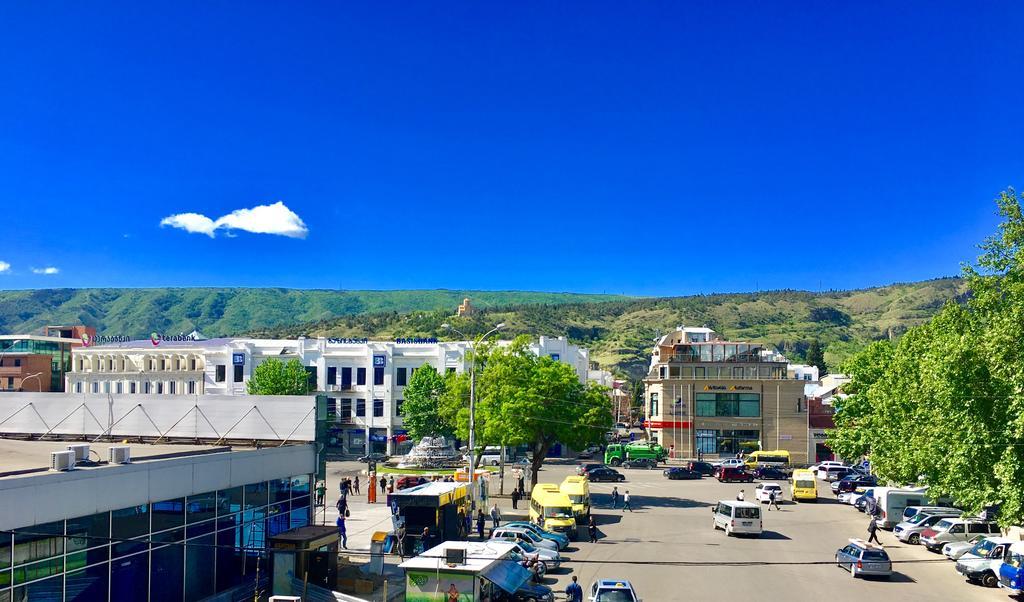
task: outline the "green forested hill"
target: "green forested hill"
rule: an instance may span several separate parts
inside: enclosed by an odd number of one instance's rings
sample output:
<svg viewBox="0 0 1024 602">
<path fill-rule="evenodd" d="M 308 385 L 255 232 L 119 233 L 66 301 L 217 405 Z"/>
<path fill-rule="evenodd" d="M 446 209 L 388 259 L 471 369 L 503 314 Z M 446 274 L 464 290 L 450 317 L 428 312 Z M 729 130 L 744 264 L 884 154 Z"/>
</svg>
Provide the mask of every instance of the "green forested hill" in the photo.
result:
<svg viewBox="0 0 1024 602">
<path fill-rule="evenodd" d="M 440 325 L 448 322 L 470 335 L 482 333 L 498 322 L 506 322 L 505 337 L 519 334 L 564 336 L 591 349 L 593 359 L 605 367 L 638 376 L 649 362 L 653 338 L 680 325 L 709 326 L 731 339 L 763 342 L 775 345 L 792 359 L 801 359 L 811 339 L 819 339 L 825 347 L 827 361 L 834 366 L 870 341 L 899 335 L 910 327 L 928 320 L 946 301 L 962 299 L 966 292 L 961 278 L 946 278 L 858 290 L 824 292 L 786 291 L 617 300 L 597 303 L 536 304 L 490 308 L 468 319 L 453 319 L 447 311 L 356 315 L 317 323 L 258 330 L 252 334 L 272 336 L 361 336 L 382 338 L 428 336 L 452 338 Z"/>
<path fill-rule="evenodd" d="M 525 304 L 589 303 L 624 298 L 619 296 L 513 291 L 475 291 L 441 290 L 347 291 L 268 288 L 181 288 L 147 289 L 104 288 L 100 289 L 49 289 L 0 291 L 0 333 L 28 333 L 49 324 L 84 324 L 96 327 L 99 334 L 146 337 L 150 332 L 177 333 L 198 330 L 207 336 L 236 335 L 247 331 L 330 319 L 352 314 L 446 310 L 452 313 L 464 297 L 470 297 L 474 305 L 481 308 Z"/>
</svg>

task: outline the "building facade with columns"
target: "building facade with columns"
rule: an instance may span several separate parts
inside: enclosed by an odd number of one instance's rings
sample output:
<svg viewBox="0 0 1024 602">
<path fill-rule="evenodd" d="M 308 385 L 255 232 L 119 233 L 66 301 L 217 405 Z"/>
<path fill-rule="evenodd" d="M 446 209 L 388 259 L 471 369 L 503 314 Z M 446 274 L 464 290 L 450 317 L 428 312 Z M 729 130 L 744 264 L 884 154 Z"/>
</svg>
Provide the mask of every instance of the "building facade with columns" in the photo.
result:
<svg viewBox="0 0 1024 602">
<path fill-rule="evenodd" d="M 804 389 L 805 381 L 791 374 L 785 357 L 759 344 L 724 340 L 710 328 L 680 327 L 675 331 L 661 337 L 656 344 L 645 383 L 645 415 L 650 434 L 677 457 L 697 457 L 698 453 L 721 457 L 732 456 L 742 451 L 783 449 L 790 451 L 794 463 L 806 463 L 808 454 L 807 410 Z"/>
<path fill-rule="evenodd" d="M 296 359 L 308 370 L 312 390 L 328 396 L 328 414 L 332 419 L 327 442 L 333 453 L 360 454 L 368 452 L 403 453 L 411 444 L 403 427 L 402 410 L 404 390 L 415 370 L 426 364 L 443 373 L 468 371 L 471 341 L 441 342 L 434 339 L 402 338 L 391 341 L 371 341 L 364 339 L 318 338 L 276 339 L 223 338 L 201 340 L 140 340 L 76 348 L 67 378 L 67 391 L 73 394 L 220 395 L 248 395 L 247 384 L 256 366 L 272 357 L 285 361 Z M 541 337 L 530 344 L 531 351 L 571 365 L 582 383 L 588 381 L 589 351 L 571 344 L 563 337 Z"/>
</svg>

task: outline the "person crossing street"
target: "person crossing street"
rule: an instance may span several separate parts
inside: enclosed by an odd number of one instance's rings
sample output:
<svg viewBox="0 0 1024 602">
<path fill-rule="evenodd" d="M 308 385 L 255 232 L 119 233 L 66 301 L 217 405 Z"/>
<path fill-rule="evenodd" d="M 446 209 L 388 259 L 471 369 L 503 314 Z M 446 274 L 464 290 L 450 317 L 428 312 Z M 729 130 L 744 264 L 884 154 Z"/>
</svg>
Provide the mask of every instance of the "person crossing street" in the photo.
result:
<svg viewBox="0 0 1024 602">
<path fill-rule="evenodd" d="M 874 518 L 872 518 L 869 523 L 868 528 L 869 537 L 867 541 L 869 543 L 873 542 L 872 541 L 881 545 L 881 543 L 877 536 L 877 526 L 876 522 Z"/>
<path fill-rule="evenodd" d="M 625 490 L 623 497 L 623 513 L 628 509 L 632 514 L 633 510 L 630 504 L 630 497 L 629 490 Z"/>
<path fill-rule="evenodd" d="M 613 487 L 611 495 L 611 508 L 613 509 L 617 508 L 619 493 L 617 487 Z"/>
<path fill-rule="evenodd" d="M 771 511 L 773 506 L 777 510 L 781 510 L 778 504 L 777 499 L 777 493 L 775 490 L 771 490 L 769 494 L 769 500 L 768 511 Z"/>
</svg>

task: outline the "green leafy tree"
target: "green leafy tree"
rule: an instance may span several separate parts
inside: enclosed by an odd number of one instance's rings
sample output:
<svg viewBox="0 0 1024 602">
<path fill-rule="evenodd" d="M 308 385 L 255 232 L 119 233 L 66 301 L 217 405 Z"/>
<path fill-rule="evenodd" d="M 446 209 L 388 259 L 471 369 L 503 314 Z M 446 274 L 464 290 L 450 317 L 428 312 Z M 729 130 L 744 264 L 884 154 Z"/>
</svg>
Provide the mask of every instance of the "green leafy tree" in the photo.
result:
<svg viewBox="0 0 1024 602">
<path fill-rule="evenodd" d="M 818 367 L 820 376 L 823 376 L 827 374 L 827 367 L 824 356 L 824 353 L 819 341 L 815 339 L 810 342 L 805 357 L 806 364 Z"/>
<path fill-rule="evenodd" d="M 254 395 L 305 395 L 310 393 L 312 389 L 308 372 L 297 359 L 291 359 L 286 364 L 275 358 L 271 358 L 260 363 L 254 370 L 247 384 L 248 393 Z"/>
<path fill-rule="evenodd" d="M 416 441 L 424 437 L 451 436 L 455 433 L 454 425 L 442 412 L 442 401 L 447 390 L 446 379 L 428 364 L 424 364 L 413 375 L 404 391 L 403 414 L 403 423 L 410 436 Z"/>
</svg>

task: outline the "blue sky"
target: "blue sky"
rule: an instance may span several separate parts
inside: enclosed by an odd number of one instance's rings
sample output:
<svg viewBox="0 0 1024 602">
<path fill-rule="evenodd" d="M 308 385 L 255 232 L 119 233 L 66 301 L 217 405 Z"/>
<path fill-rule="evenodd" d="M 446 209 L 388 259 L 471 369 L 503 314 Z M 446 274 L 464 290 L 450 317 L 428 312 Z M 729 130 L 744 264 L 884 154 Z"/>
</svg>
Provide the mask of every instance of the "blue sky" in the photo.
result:
<svg viewBox="0 0 1024 602">
<path fill-rule="evenodd" d="M 0 288 L 116 286 L 278 286 L 312 288 L 465 288 L 555 290 L 658 295 L 777 288 L 850 288 L 955 274 L 997 224 L 992 199 L 1008 185 L 1024 189 L 1023 4 L 1018 2 L 952 3 L 726 3 L 712 2 L 181 3 L 4 3 L 0 9 L 0 196 L 7 237 L 0 251 Z"/>
</svg>

